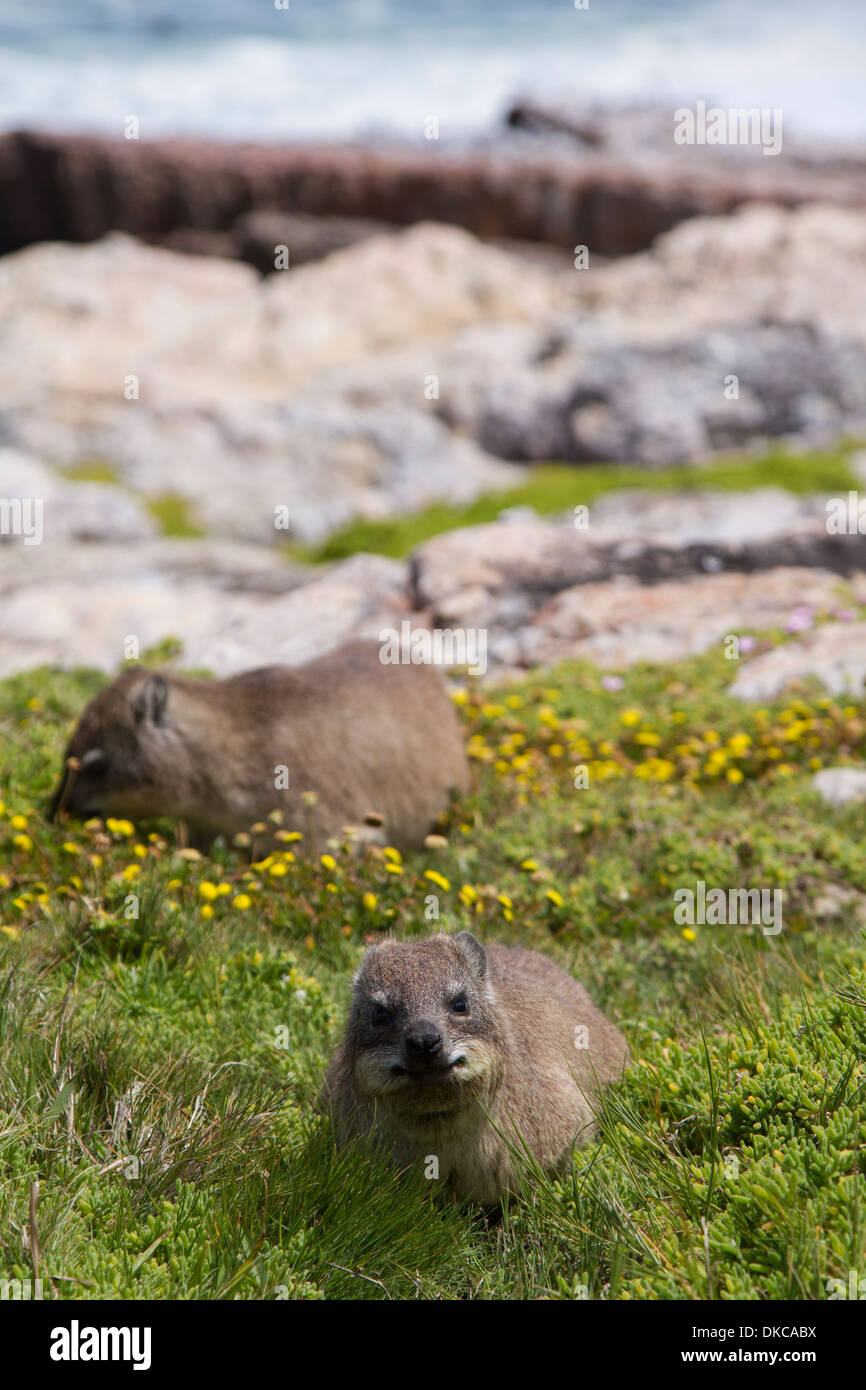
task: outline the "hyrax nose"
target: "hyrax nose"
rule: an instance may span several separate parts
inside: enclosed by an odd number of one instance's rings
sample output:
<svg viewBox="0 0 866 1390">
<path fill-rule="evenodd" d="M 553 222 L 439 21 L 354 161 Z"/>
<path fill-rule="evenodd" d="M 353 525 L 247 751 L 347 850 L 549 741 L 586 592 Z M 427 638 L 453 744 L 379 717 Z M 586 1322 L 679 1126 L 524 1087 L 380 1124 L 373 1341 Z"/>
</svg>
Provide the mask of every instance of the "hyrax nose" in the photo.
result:
<svg viewBox="0 0 866 1390">
<path fill-rule="evenodd" d="M 442 1040 L 438 1031 L 431 1025 L 423 1023 L 418 1025 L 415 1031 L 406 1037 L 406 1048 L 409 1053 L 418 1057 L 426 1057 L 433 1056 L 441 1050 Z"/>
</svg>

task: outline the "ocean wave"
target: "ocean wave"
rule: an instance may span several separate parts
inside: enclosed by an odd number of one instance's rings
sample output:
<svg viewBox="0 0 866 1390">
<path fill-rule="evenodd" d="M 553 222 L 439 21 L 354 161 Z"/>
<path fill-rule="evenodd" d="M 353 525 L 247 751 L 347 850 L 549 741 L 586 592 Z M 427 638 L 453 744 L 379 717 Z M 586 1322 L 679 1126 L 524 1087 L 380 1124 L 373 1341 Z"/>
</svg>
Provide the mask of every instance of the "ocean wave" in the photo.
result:
<svg viewBox="0 0 866 1390">
<path fill-rule="evenodd" d="M 542 3 L 529 24 L 524 7 L 472 6 L 456 23 L 452 0 L 431 7 L 379 0 L 351 6 L 352 22 L 333 22 L 347 12 L 339 3 L 315 24 L 275 10 L 253 6 L 260 32 L 231 32 L 241 17 L 235 0 L 218 0 L 208 26 L 159 27 L 164 6 L 127 6 L 124 0 L 102 0 L 85 8 L 86 24 L 50 26 L 42 13 L 39 27 L 9 37 L 8 4 L 0 9 L 0 128 L 24 126 L 120 133 L 127 115 L 138 116 L 143 138 L 175 134 L 266 140 L 392 136 L 420 138 L 429 116 L 437 116 L 442 137 L 469 135 L 490 129 L 515 94 L 616 102 L 646 100 L 685 104 L 701 98 L 721 105 L 780 107 L 792 129 L 835 136 L 866 135 L 863 83 L 866 36 L 845 27 L 846 0 L 839 0 L 818 20 L 813 9 L 774 5 L 751 17 L 738 3 L 708 12 L 680 4 L 639 20 L 629 12 L 630 23 L 616 23 L 600 8 L 580 12 Z M 172 7 L 181 22 L 192 12 L 183 4 Z M 110 11 L 118 22 L 97 29 Z M 401 14 L 405 24 L 385 23 Z"/>
</svg>

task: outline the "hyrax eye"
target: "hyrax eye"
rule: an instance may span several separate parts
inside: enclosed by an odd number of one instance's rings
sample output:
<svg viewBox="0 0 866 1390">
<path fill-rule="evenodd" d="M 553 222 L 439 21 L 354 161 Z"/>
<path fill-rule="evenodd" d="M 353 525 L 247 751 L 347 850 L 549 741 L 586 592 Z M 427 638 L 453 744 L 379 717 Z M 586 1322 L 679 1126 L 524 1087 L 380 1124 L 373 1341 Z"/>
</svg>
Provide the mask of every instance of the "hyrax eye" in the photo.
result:
<svg viewBox="0 0 866 1390">
<path fill-rule="evenodd" d="M 386 1007 L 379 1004 L 375 1004 L 373 1014 L 373 1023 L 377 1026 L 387 1026 L 392 1020 L 392 1015 L 390 1010 Z"/>
<path fill-rule="evenodd" d="M 109 768 L 109 760 L 106 754 L 100 749 L 90 749 L 81 760 L 81 771 L 91 777 L 96 778 L 105 776 Z"/>
<path fill-rule="evenodd" d="M 461 993 L 451 1000 L 450 1007 L 453 1013 L 465 1015 L 469 1013 L 469 1005 L 466 993 Z"/>
</svg>

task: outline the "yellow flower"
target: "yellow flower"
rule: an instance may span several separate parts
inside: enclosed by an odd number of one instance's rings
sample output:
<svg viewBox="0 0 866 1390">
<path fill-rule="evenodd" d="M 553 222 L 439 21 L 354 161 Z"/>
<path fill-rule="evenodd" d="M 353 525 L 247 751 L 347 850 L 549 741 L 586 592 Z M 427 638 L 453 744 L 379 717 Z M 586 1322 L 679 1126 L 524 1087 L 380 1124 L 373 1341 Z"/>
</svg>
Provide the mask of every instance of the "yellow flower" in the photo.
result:
<svg viewBox="0 0 866 1390">
<path fill-rule="evenodd" d="M 650 731 L 642 730 L 636 736 L 636 742 L 644 746 L 653 747 L 659 746 L 661 740 L 659 735 Z"/>
<path fill-rule="evenodd" d="M 329 854 L 323 854 L 320 859 L 320 861 L 325 868 L 331 871 L 337 868 L 337 864 L 335 858 Z"/>
<path fill-rule="evenodd" d="M 533 859 L 529 858 L 521 862 L 520 867 L 522 869 L 529 872 L 536 871 L 538 868 L 538 863 Z"/>
<path fill-rule="evenodd" d="M 74 842 L 68 841 L 62 844 L 63 851 L 74 856 L 79 853 L 79 847 Z"/>
<path fill-rule="evenodd" d="M 744 779 L 744 773 L 738 768 L 729 768 L 726 774 L 727 781 L 733 784 L 740 784 Z"/>
<path fill-rule="evenodd" d="M 513 902 L 507 895 L 499 894 L 496 899 L 507 909 L 513 908 Z"/>
<path fill-rule="evenodd" d="M 199 883 L 198 894 L 208 902 L 212 902 L 217 896 L 217 887 L 211 882 L 206 880 Z"/>
<path fill-rule="evenodd" d="M 402 864 L 402 857 L 399 851 L 392 846 L 386 846 L 383 851 L 385 857 L 394 864 Z"/>
<path fill-rule="evenodd" d="M 451 886 L 449 881 L 446 877 L 434 870 L 425 870 L 424 877 L 443 889 L 443 891 L 449 891 Z"/>
<path fill-rule="evenodd" d="M 385 871 L 395 875 L 402 875 L 403 870 L 401 865 L 394 863 L 389 863 L 385 865 Z"/>
<path fill-rule="evenodd" d="M 743 756 L 751 745 L 752 740 L 750 735 L 741 732 L 730 737 L 727 742 L 729 749 L 733 752 L 735 756 Z"/>
<path fill-rule="evenodd" d="M 133 852 L 137 858 L 145 858 L 147 853 L 146 847 L 140 844 L 136 844 L 133 849 Z"/>
<path fill-rule="evenodd" d="M 203 919 L 208 920 L 214 917 L 214 908 L 208 904 L 204 904 L 201 909 L 201 915 Z"/>
<path fill-rule="evenodd" d="M 269 865 L 268 872 L 271 876 L 278 877 L 286 875 L 288 871 L 285 863 L 276 862 Z"/>
<path fill-rule="evenodd" d="M 139 864 L 130 864 L 123 870 L 122 875 L 123 879 L 132 880 L 140 874 L 141 868 Z"/>
<path fill-rule="evenodd" d="M 20 929 L 12 926 L 5 926 L 0 927 L 0 931 L 1 931 L 12 939 L 18 939 L 20 935 Z"/>
<path fill-rule="evenodd" d="M 134 832 L 134 828 L 130 821 L 123 819 L 119 819 L 108 817 L 106 820 L 106 827 L 110 832 L 125 837 L 131 836 Z"/>
<path fill-rule="evenodd" d="M 28 852 L 33 848 L 33 843 L 29 836 L 25 834 L 19 834 L 14 836 L 12 842 L 15 846 L 23 851 Z"/>
<path fill-rule="evenodd" d="M 293 842 L 303 839 L 302 833 L 294 831 L 290 832 L 281 830 L 275 833 L 275 838 L 282 842 Z"/>
<path fill-rule="evenodd" d="M 557 890 L 549 889 L 546 892 L 545 897 L 557 907 L 562 907 L 564 904 L 564 900 Z"/>
<path fill-rule="evenodd" d="M 362 899 L 362 903 L 365 909 L 370 912 L 374 912 L 377 908 L 378 902 L 376 895 L 370 891 L 364 893 Z"/>
<path fill-rule="evenodd" d="M 217 886 L 217 896 L 221 897 L 229 895 L 232 891 L 231 885 L 227 883 L 222 883 Z"/>
<path fill-rule="evenodd" d="M 620 711 L 619 720 L 626 727 L 636 727 L 641 721 L 642 716 L 640 710 L 633 708 L 627 708 Z"/>
<path fill-rule="evenodd" d="M 684 927 L 681 934 L 687 941 L 692 942 L 696 940 L 696 933 L 691 927 Z"/>
<path fill-rule="evenodd" d="M 456 705 L 461 706 L 465 705 L 468 701 L 468 691 L 464 688 L 459 688 L 451 692 L 451 696 L 452 700 Z"/>
<path fill-rule="evenodd" d="M 471 904 L 477 902 L 479 897 L 478 893 L 474 886 L 469 884 L 463 884 L 459 891 L 459 895 L 462 901 L 467 904 Z"/>
<path fill-rule="evenodd" d="M 10 825 L 13 829 L 22 831 L 27 828 L 27 820 L 25 816 L 17 814 L 10 818 Z"/>
<path fill-rule="evenodd" d="M 252 900 L 247 894 L 243 893 L 236 896 L 233 900 L 233 906 L 240 911 L 245 911 L 252 907 Z"/>
</svg>

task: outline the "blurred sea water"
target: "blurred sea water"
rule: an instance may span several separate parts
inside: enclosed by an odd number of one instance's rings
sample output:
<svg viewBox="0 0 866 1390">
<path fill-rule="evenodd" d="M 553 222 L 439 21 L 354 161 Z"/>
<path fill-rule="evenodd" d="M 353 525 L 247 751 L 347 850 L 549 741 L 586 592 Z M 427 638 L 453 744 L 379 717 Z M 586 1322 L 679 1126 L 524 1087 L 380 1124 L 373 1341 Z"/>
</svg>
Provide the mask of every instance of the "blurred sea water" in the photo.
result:
<svg viewBox="0 0 866 1390">
<path fill-rule="evenodd" d="M 471 138 L 492 128 L 514 96 L 589 101 L 689 104 L 700 98 L 719 105 L 782 108 L 786 126 L 803 134 L 858 138 L 866 135 L 866 7 L 863 0 L 718 0 L 589 0 L 585 10 L 566 0 L 286 0 L 214 0 L 0 0 L 0 128 L 28 127 L 119 133 L 128 114 L 138 116 L 144 138 L 176 134 L 259 140 L 421 138 L 426 119 L 436 116 L 443 137 Z"/>
</svg>

